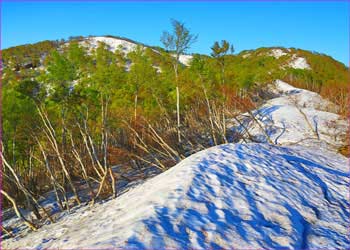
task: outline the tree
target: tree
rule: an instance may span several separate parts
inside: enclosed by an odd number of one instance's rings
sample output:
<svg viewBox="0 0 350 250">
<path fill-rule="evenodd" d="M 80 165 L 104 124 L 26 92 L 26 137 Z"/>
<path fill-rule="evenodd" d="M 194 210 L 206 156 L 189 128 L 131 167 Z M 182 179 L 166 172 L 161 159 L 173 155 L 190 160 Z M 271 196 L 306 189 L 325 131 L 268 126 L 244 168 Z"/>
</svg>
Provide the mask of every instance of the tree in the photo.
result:
<svg viewBox="0 0 350 250">
<path fill-rule="evenodd" d="M 38 105 L 37 109 L 44 127 L 47 131 L 45 133 L 58 159 L 58 161 L 64 174 L 64 182 L 66 179 L 73 192 L 77 202 L 80 204 L 80 200 L 77 192 L 72 180 L 72 173 L 66 168 L 72 164 L 65 159 L 67 152 L 67 120 L 69 112 L 73 111 L 72 103 L 78 99 L 73 95 L 74 91 L 74 82 L 77 78 L 77 73 L 76 66 L 69 60 L 65 54 L 62 54 L 57 51 L 53 51 L 48 61 L 47 72 L 45 71 L 39 76 L 39 80 L 47 83 L 49 90 L 49 100 L 53 100 L 54 110 L 60 110 L 61 126 L 62 133 L 61 137 L 62 139 L 60 148 L 59 145 L 59 141 L 54 129 L 53 128 L 52 123 L 48 117 L 46 109 L 48 107 Z"/>
<path fill-rule="evenodd" d="M 146 83 L 150 83 L 156 76 L 156 69 L 152 65 L 148 56 L 144 52 L 142 46 L 137 46 L 136 50 L 132 51 L 128 55 L 132 62 L 128 76 L 129 80 L 131 84 L 130 88 L 133 92 L 134 98 L 134 120 L 136 124 L 137 118 L 137 107 L 138 103 L 139 95 Z"/>
<path fill-rule="evenodd" d="M 225 41 L 227 40 L 222 40 L 220 45 L 218 42 L 213 43 L 215 44 L 211 47 L 212 52 L 211 54 L 217 61 L 221 69 L 220 71 L 221 75 L 221 84 L 224 85 L 225 83 L 225 57 L 230 49 L 232 54 L 234 51 L 234 49 L 232 45 L 230 46 L 229 42 Z M 227 95 L 224 87 L 223 89 L 224 101 L 222 109 L 222 132 L 224 141 L 227 142 L 226 137 L 225 111 L 226 109 Z"/>
<path fill-rule="evenodd" d="M 85 137 L 90 138 L 90 142 L 94 159 L 94 160 L 102 171 L 103 174 L 100 180 L 99 188 L 97 193 L 95 199 L 99 196 L 107 179 L 107 175 L 109 172 L 111 179 L 111 184 L 114 198 L 116 196 L 115 183 L 115 179 L 113 175 L 112 170 L 107 158 L 110 132 L 110 121 L 109 116 L 110 112 L 109 108 L 113 100 L 118 99 L 116 97 L 116 93 L 120 87 L 119 85 L 124 82 L 124 65 L 117 60 L 119 54 L 115 54 L 109 50 L 105 43 L 100 43 L 94 54 L 96 65 L 94 71 L 89 80 L 91 83 L 89 90 L 95 90 L 99 99 L 100 99 L 99 104 L 101 110 L 100 115 L 101 120 L 100 123 L 101 128 L 100 131 L 101 138 L 100 143 L 100 152 L 103 157 L 102 161 L 98 159 L 98 153 L 93 141 L 87 128 L 85 128 Z M 85 126 L 87 121 L 85 120 Z"/>
<path fill-rule="evenodd" d="M 184 54 L 197 39 L 198 36 L 191 34 L 189 30 L 185 27 L 184 23 L 182 23 L 176 20 L 171 20 L 173 32 L 171 33 L 164 31 L 161 38 L 161 41 L 167 50 L 172 50 L 174 53 L 172 62 L 174 70 L 175 76 L 176 88 L 177 110 L 177 118 L 178 138 L 178 142 L 181 143 L 180 122 L 180 94 L 178 80 L 178 71 L 179 61 L 180 55 Z"/>
<path fill-rule="evenodd" d="M 226 40 L 222 40 L 220 45 L 217 40 L 211 48 L 212 52 L 211 54 L 217 61 L 220 66 L 221 70 L 221 83 L 224 84 L 225 82 L 225 58 L 230 48 L 231 53 L 234 53 L 234 49 L 233 45 L 230 45 Z"/>
<path fill-rule="evenodd" d="M 69 107 L 69 100 L 72 99 L 71 96 L 73 88 L 73 81 L 77 78 L 76 68 L 72 62 L 64 55 L 57 51 L 53 51 L 49 62 L 47 68 L 47 72 L 43 72 L 39 79 L 49 84 L 50 98 L 57 104 L 60 109 L 61 113 L 62 129 L 62 145 L 65 149 L 66 140 L 65 121 Z"/>
<path fill-rule="evenodd" d="M 89 64 L 90 63 L 89 58 L 86 53 L 86 49 L 80 46 L 78 42 L 79 41 L 74 41 L 70 42 L 66 52 L 67 57 L 71 63 L 75 66 L 78 72 L 76 73 L 81 73 L 79 72 L 82 68 L 86 68 Z"/>
</svg>

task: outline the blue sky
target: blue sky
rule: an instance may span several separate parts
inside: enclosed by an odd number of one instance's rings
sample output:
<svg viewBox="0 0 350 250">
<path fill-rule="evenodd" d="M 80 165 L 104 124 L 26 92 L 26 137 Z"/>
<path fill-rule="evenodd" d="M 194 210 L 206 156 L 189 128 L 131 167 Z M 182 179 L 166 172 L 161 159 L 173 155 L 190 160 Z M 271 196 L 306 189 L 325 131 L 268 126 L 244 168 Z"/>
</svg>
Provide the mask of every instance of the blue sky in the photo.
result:
<svg viewBox="0 0 350 250">
<path fill-rule="evenodd" d="M 279 46 L 300 48 L 325 53 L 348 65 L 349 61 L 349 2 L 247 2 L 173 2 L 110 2 L 48 2 L 43 1 L 35 2 L 16 2 L 6 1 L 1 3 L 1 10 L 2 48 L 45 40 L 58 39 L 78 35 L 103 35 L 107 34 L 125 37 L 151 45 L 161 45 L 160 38 L 162 31 L 171 29 L 170 19 L 174 18 L 185 23 L 192 32 L 198 35 L 198 40 L 189 52 L 210 53 L 210 48 L 215 41 L 225 39 L 233 44 L 237 52 L 247 49 L 270 46 Z"/>
</svg>

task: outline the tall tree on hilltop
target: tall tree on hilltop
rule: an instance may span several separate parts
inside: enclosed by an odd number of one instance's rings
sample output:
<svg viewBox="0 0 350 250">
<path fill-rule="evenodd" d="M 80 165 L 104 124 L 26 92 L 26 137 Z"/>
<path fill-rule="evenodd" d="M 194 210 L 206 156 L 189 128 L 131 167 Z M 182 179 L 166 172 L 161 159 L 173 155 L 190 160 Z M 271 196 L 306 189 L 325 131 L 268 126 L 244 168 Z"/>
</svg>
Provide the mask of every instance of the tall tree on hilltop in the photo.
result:
<svg viewBox="0 0 350 250">
<path fill-rule="evenodd" d="M 211 54 L 217 61 L 220 66 L 221 70 L 221 83 L 224 84 L 225 84 L 225 57 L 229 51 L 230 49 L 231 53 L 234 53 L 234 49 L 233 45 L 230 45 L 226 40 L 222 40 L 220 44 L 216 41 L 212 47 L 211 48 L 212 52 Z"/>
<path fill-rule="evenodd" d="M 180 94 L 178 80 L 178 72 L 179 62 L 180 56 L 186 52 L 194 42 L 196 42 L 198 36 L 191 34 L 189 30 L 185 27 L 184 23 L 182 23 L 176 20 L 171 20 L 173 30 L 171 34 L 170 32 L 164 31 L 161 37 L 161 41 L 167 50 L 172 50 L 170 51 L 174 53 L 172 62 L 174 70 L 175 76 L 176 88 L 177 110 L 177 118 L 178 138 L 178 142 L 181 143 L 180 122 Z"/>
<path fill-rule="evenodd" d="M 229 44 L 230 43 L 223 39 L 219 45 L 219 42 L 215 42 L 213 46 L 211 48 L 212 52 L 211 54 L 217 61 L 221 69 L 220 71 L 221 79 L 221 84 L 224 85 L 225 83 L 225 57 L 229 51 L 230 50 L 233 54 L 234 50 L 233 46 Z M 222 107 L 222 133 L 224 141 L 227 143 L 226 135 L 225 110 L 227 110 L 226 103 L 227 105 L 227 95 L 225 89 L 223 89 L 223 93 L 224 99 Z"/>
</svg>

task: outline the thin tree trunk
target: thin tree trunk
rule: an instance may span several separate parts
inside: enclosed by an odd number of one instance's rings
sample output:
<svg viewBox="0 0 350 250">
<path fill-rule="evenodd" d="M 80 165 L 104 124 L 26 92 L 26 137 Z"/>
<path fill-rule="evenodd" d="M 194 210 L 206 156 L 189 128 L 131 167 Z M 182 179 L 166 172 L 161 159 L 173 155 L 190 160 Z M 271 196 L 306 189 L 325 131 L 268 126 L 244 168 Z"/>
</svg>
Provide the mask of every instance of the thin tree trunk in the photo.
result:
<svg viewBox="0 0 350 250">
<path fill-rule="evenodd" d="M 53 185 L 55 196 L 56 196 L 56 200 L 61 210 L 63 210 L 63 206 L 62 201 L 59 196 L 57 188 L 58 186 L 65 198 L 66 196 L 66 192 L 63 187 L 60 187 L 57 182 L 56 178 L 54 176 L 50 166 L 48 158 L 39 140 L 36 138 L 38 144 L 41 152 L 43 156 L 45 162 L 45 166 L 50 176 L 52 187 Z M 69 207 L 68 204 L 67 202 L 67 207 Z"/>
<path fill-rule="evenodd" d="M 243 127 L 243 128 L 246 132 L 248 136 L 248 138 L 252 140 L 253 138 L 249 131 L 243 123 L 241 122 L 240 121 L 235 115 L 233 118 L 233 119 L 237 121 L 238 124 L 242 127 Z M 244 142 L 247 143 L 247 142 L 244 137 L 243 134 L 241 135 Z"/>
<path fill-rule="evenodd" d="M 109 168 L 109 172 L 111 180 L 112 189 L 113 195 L 112 193 L 112 198 L 116 198 L 116 194 L 117 196 L 116 192 L 115 179 L 115 178 L 113 174 L 113 171 L 111 167 Z"/>
<path fill-rule="evenodd" d="M 247 111 L 247 112 L 249 115 L 254 121 L 258 126 L 265 136 L 267 140 L 270 144 L 274 144 L 274 143 L 271 139 L 270 137 L 265 130 L 258 120 L 250 110 Z"/>
<path fill-rule="evenodd" d="M 148 123 L 149 127 L 158 140 L 157 140 L 161 147 L 164 148 L 164 147 L 168 149 L 169 150 L 164 149 L 168 152 L 168 150 L 172 153 L 177 157 L 177 163 L 180 159 L 184 159 L 185 157 L 179 154 L 178 153 L 178 152 L 170 147 L 158 134 L 153 128 L 150 124 L 149 125 Z"/>
<path fill-rule="evenodd" d="M 222 85 L 226 84 L 225 83 L 225 66 L 224 61 L 221 66 L 222 68 L 221 75 L 222 73 Z"/>
<path fill-rule="evenodd" d="M 156 161 L 159 164 L 157 165 L 148 161 L 143 158 L 138 156 L 139 155 L 133 154 L 136 158 L 140 159 L 140 160 L 155 166 L 162 170 L 166 169 L 166 168 L 155 155 L 152 154 L 150 150 L 149 150 L 147 145 L 143 140 L 137 131 L 130 126 L 126 121 L 123 121 L 128 127 L 136 136 L 138 140 L 143 144 L 141 145 L 138 143 L 135 144 L 142 150 L 153 157 Z"/>
<path fill-rule="evenodd" d="M 34 209 L 38 209 L 35 207 L 42 209 L 51 222 L 54 222 L 50 215 L 44 207 L 40 205 L 40 204 L 37 199 L 33 196 L 27 188 L 23 185 L 18 176 L 11 165 L 9 164 L 3 156 L 1 153 L 2 160 L 4 164 L 10 171 L 11 172 L 17 186 L 23 193 L 26 197 L 26 199 L 30 199 L 35 203 L 32 205 L 35 205 Z"/>
<path fill-rule="evenodd" d="M 3 190 L 0 190 L 3 195 L 12 203 L 13 208 L 15 212 L 19 219 L 20 218 L 31 230 L 36 231 L 37 229 L 37 228 L 33 223 L 26 219 L 20 211 L 16 202 L 14 198 L 11 197 L 8 193 Z"/>
<path fill-rule="evenodd" d="M 12 158 L 13 163 L 12 163 L 15 167 L 16 161 L 16 157 L 15 153 L 16 141 L 15 143 L 16 139 L 16 128 L 15 126 L 14 133 L 14 134 L 12 142 L 12 154 L 13 160 Z"/>
<path fill-rule="evenodd" d="M 181 138 L 180 125 L 181 127 L 180 120 L 180 97 L 179 88 L 180 87 L 176 86 L 177 104 L 176 103 L 177 107 L 177 121 L 178 137 L 178 142 L 181 143 Z"/>
<path fill-rule="evenodd" d="M 46 133 L 47 136 L 52 145 L 53 149 L 54 149 L 64 174 L 67 179 L 70 186 L 74 194 L 75 198 L 75 199 L 80 206 L 81 203 L 78 194 L 74 185 L 71 179 L 71 177 L 65 165 L 62 155 L 59 150 L 56 138 L 54 135 L 54 130 L 49 119 L 48 118 L 45 112 L 44 112 L 38 107 L 39 114 L 46 128 L 49 132 L 49 134 Z"/>
<path fill-rule="evenodd" d="M 248 114 L 252 119 L 258 126 L 263 133 L 268 142 L 268 143 L 273 144 L 274 144 L 274 143 L 261 124 L 251 111 L 248 108 L 247 111 Z M 241 102 L 236 100 L 241 106 L 245 107 L 245 105 Z"/>
<path fill-rule="evenodd" d="M 212 113 L 209 100 L 208 98 L 206 89 L 202 81 L 202 79 L 200 75 L 203 90 L 207 106 L 208 110 L 209 119 L 211 127 L 212 137 L 215 145 L 218 145 L 217 142 L 215 134 L 214 126 L 212 117 Z"/>
<path fill-rule="evenodd" d="M 87 132 L 88 134 L 86 122 L 85 120 L 85 132 L 84 132 L 79 124 L 77 124 L 80 130 L 80 133 L 84 141 L 85 146 L 88 152 L 88 154 L 90 158 L 92 165 L 93 168 L 100 179 L 102 179 L 102 175 L 96 167 L 95 163 L 95 159 L 92 150 L 89 145 L 89 141 L 87 137 L 88 137 Z M 103 173 L 103 168 L 102 171 Z"/>
<path fill-rule="evenodd" d="M 134 100 L 134 119 L 135 125 L 136 127 L 137 117 L 137 110 L 138 96 L 137 92 L 136 92 Z"/>
<path fill-rule="evenodd" d="M 181 136 L 180 125 L 181 127 L 180 118 L 180 92 L 178 82 L 178 64 L 179 56 L 177 53 L 176 58 L 176 60 L 174 66 L 175 77 L 176 87 L 176 98 L 177 116 L 177 128 L 178 138 L 178 142 L 181 143 Z"/>
<path fill-rule="evenodd" d="M 94 205 L 94 201 L 98 198 L 102 190 L 105 180 L 107 176 L 107 173 L 109 172 L 105 171 L 101 181 L 99 185 L 99 188 L 97 194 L 96 194 L 94 199 L 91 205 Z"/>
<path fill-rule="evenodd" d="M 3 231 L 8 235 L 13 238 L 14 237 L 16 236 L 11 232 L 11 231 L 7 229 L 3 226 L 1 226 L 1 230 Z"/>
<path fill-rule="evenodd" d="M 225 111 L 223 107 L 222 115 L 223 133 L 223 139 L 225 143 L 228 143 L 226 136 L 226 124 Z"/>
<path fill-rule="evenodd" d="M 83 177 L 85 181 L 88 186 L 90 194 L 91 200 L 93 203 L 94 196 L 94 192 L 89 180 L 85 166 L 83 163 L 81 158 L 78 152 L 77 151 L 74 143 L 72 134 L 70 132 L 70 136 L 72 148 L 72 152 L 74 156 L 79 163 L 79 164 L 81 167 Z"/>
</svg>

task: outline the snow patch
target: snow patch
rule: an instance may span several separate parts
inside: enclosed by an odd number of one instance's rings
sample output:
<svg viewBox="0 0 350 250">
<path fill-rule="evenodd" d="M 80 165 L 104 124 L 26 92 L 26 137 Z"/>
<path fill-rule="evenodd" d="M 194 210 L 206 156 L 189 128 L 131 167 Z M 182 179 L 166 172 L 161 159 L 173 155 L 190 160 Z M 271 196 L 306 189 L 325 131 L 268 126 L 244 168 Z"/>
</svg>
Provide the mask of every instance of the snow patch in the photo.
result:
<svg viewBox="0 0 350 250">
<path fill-rule="evenodd" d="M 234 131 L 239 131 L 245 135 L 248 141 L 252 139 L 256 141 L 265 142 L 268 140 L 266 134 L 269 136 L 273 143 L 280 145 L 289 145 L 296 144 L 319 148 L 322 147 L 335 151 L 344 144 L 348 123 L 336 113 L 338 107 L 330 101 L 324 99 L 318 94 L 307 90 L 296 88 L 282 81 L 278 80 L 270 87 L 278 97 L 269 100 L 263 105 L 253 112 L 259 124 L 251 118 L 249 114 L 243 114 L 240 118 L 243 124 L 239 125 L 234 120 L 229 126 Z M 253 138 L 248 137 L 253 136 Z"/>
<path fill-rule="evenodd" d="M 134 188 L 116 199 L 91 207 L 84 207 L 69 215 L 63 217 L 56 223 L 44 226 L 37 231 L 24 236 L 6 240 L 2 242 L 4 248 L 90 248 L 94 249 L 111 248 L 160 249 L 171 248 L 180 249 L 241 248 L 292 248 L 296 249 L 331 248 L 345 249 L 350 243 L 348 234 L 349 216 L 349 176 L 346 157 L 322 150 L 313 150 L 303 147 L 281 147 L 264 144 L 225 144 L 205 150 L 191 156 L 169 170 Z"/>
<path fill-rule="evenodd" d="M 338 109 L 337 105 L 322 97 L 318 94 L 314 92 L 307 90 L 294 87 L 287 83 L 277 79 L 271 87 L 272 91 L 276 94 L 280 94 L 280 97 L 269 100 L 268 103 L 272 104 L 289 105 L 296 105 L 300 107 L 307 108 L 311 108 L 316 110 L 325 111 L 336 113 Z"/>
<path fill-rule="evenodd" d="M 119 49 L 120 49 L 126 54 L 136 49 L 137 45 L 137 44 L 124 40 L 115 38 L 107 37 L 90 37 L 88 38 L 82 42 L 82 45 L 90 46 L 95 50 L 98 46 L 100 42 L 104 43 L 108 46 L 111 51 L 115 51 Z"/>
<path fill-rule="evenodd" d="M 193 56 L 191 55 L 180 55 L 179 60 L 180 62 L 186 66 L 189 66 L 192 60 Z"/>
<path fill-rule="evenodd" d="M 280 80 L 276 80 L 274 84 L 274 86 L 272 86 L 272 90 L 275 90 L 279 92 L 279 93 L 283 93 L 288 94 L 288 93 L 293 91 L 297 91 L 300 90 L 291 85 L 287 83 Z"/>
<path fill-rule="evenodd" d="M 302 57 L 294 57 L 292 61 L 290 62 L 289 62 L 288 66 L 295 69 L 309 69 L 307 70 L 311 69 L 311 68 L 306 59 Z"/>
<path fill-rule="evenodd" d="M 242 57 L 245 59 L 251 56 L 251 53 L 245 53 Z"/>
<path fill-rule="evenodd" d="M 281 49 L 272 49 L 268 55 L 271 56 L 275 57 L 277 59 L 281 57 L 282 56 L 286 55 L 288 54 Z"/>
<path fill-rule="evenodd" d="M 96 49 L 98 46 L 100 42 L 105 43 L 111 51 L 115 52 L 115 51 L 119 49 L 120 50 L 125 54 L 127 54 L 135 50 L 138 44 L 121 39 L 109 37 L 90 37 L 80 43 L 82 46 L 89 47 L 92 49 Z M 192 55 L 180 55 L 179 61 L 183 64 L 187 66 L 189 65 L 192 59 Z M 138 46 L 140 46 L 144 48 L 146 46 L 140 45 Z M 153 49 L 153 51 L 158 52 L 158 51 Z"/>
</svg>

